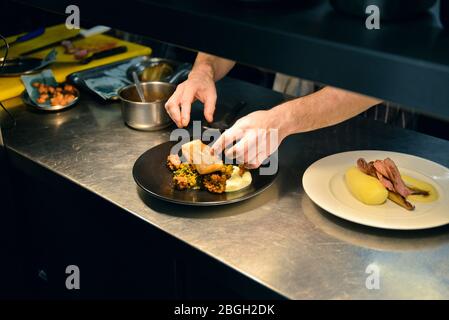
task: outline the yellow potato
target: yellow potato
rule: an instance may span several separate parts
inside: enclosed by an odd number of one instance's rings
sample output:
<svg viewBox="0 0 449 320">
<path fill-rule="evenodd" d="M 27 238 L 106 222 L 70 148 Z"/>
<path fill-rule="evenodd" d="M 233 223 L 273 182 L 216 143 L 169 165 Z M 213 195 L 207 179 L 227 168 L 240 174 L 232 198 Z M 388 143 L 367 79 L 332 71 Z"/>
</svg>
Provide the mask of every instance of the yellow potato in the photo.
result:
<svg viewBox="0 0 449 320">
<path fill-rule="evenodd" d="M 345 181 L 350 191 L 354 196 L 358 200 L 368 205 L 378 205 L 383 204 L 386 200 L 388 196 L 388 192 L 385 187 L 381 184 L 379 180 L 375 178 L 365 174 L 355 167 L 351 167 L 346 171 L 345 176 Z"/>
</svg>

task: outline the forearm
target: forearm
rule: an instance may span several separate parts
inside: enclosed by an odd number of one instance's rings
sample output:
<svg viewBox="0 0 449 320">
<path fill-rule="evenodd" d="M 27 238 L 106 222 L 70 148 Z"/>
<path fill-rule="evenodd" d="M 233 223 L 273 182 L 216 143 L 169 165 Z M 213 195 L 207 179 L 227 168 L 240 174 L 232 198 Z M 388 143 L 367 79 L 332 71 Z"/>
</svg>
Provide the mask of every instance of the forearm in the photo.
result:
<svg viewBox="0 0 449 320">
<path fill-rule="evenodd" d="M 381 102 L 380 100 L 343 90 L 331 87 L 326 87 L 321 90 L 310 95 L 304 97 L 289 101 L 274 108 L 272 110 L 280 113 L 285 120 L 281 129 L 281 134 L 285 136 L 296 133 L 311 131 L 339 123 L 355 116 L 366 110 L 372 106 Z"/>
<path fill-rule="evenodd" d="M 191 72 L 201 72 L 205 73 L 211 77 L 215 81 L 217 81 L 224 77 L 233 67 L 235 65 L 235 61 L 230 60 L 201 52 L 199 52 L 196 59 L 193 67 Z"/>
</svg>

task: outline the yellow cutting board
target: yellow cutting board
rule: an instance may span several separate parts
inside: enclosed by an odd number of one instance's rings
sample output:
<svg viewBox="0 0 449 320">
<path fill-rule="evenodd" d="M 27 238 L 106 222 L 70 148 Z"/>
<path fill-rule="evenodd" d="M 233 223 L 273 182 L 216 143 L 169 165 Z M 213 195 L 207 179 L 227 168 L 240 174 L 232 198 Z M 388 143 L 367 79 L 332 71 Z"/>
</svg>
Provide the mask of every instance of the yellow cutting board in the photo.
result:
<svg viewBox="0 0 449 320">
<path fill-rule="evenodd" d="M 91 68 L 142 55 L 150 55 L 152 51 L 151 48 L 125 41 L 106 35 L 96 35 L 74 42 L 78 46 L 86 46 L 107 44 L 112 42 L 119 46 L 127 46 L 127 52 L 102 59 L 95 60 L 85 65 L 73 63 L 71 64 L 66 62 L 77 62 L 73 55 L 64 54 L 64 48 L 60 46 L 57 47 L 58 56 L 55 63 L 49 66 L 58 82 L 63 82 L 70 73 Z M 38 37 L 29 41 L 15 45 L 10 50 L 8 56 L 13 57 L 21 53 L 53 42 L 62 40 L 68 37 L 76 35 L 79 31 L 77 30 L 68 30 L 64 24 L 45 28 L 45 33 Z M 25 89 L 19 76 L 17 77 L 0 77 L 0 101 L 2 101 L 20 95 Z M 45 57 L 51 49 L 47 49 L 30 56 L 41 58 Z M 17 35 L 6 39 L 10 42 L 16 39 Z"/>
</svg>

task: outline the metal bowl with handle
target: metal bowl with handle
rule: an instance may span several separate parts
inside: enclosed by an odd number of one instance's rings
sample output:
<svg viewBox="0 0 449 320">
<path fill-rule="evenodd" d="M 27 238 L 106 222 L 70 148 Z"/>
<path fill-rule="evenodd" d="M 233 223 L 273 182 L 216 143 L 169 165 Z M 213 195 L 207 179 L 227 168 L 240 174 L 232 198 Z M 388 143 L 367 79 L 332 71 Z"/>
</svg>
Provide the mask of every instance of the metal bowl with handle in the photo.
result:
<svg viewBox="0 0 449 320">
<path fill-rule="evenodd" d="M 172 123 L 171 119 L 165 109 L 165 103 L 174 92 L 176 88 L 176 84 L 186 78 L 190 70 L 184 69 L 178 72 L 171 78 L 169 82 L 155 81 L 143 82 L 139 84 L 142 89 L 145 100 L 143 103 L 138 92 L 136 84 L 129 85 L 119 90 L 118 95 L 122 103 L 122 115 L 125 123 L 130 127 L 138 130 L 149 131 L 153 131 L 162 129 L 168 126 Z"/>
<path fill-rule="evenodd" d="M 172 123 L 170 118 L 165 109 L 165 104 L 177 87 L 173 84 L 163 82 L 152 81 L 150 82 L 145 82 L 140 84 L 144 94 L 146 102 L 142 102 L 137 91 L 136 83 L 120 89 L 118 93 L 122 103 L 122 115 L 125 123 L 132 128 L 139 130 L 150 131 L 163 129 Z"/>
</svg>

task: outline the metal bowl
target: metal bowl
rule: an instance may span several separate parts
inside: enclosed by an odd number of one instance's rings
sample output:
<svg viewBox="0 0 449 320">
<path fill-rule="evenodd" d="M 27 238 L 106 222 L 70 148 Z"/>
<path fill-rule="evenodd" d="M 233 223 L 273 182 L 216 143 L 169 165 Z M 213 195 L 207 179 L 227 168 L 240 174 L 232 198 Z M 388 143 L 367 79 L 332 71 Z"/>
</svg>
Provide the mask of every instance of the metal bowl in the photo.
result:
<svg viewBox="0 0 449 320">
<path fill-rule="evenodd" d="M 142 102 L 139 97 L 135 84 L 127 86 L 119 90 L 118 94 L 122 104 L 122 115 L 125 123 L 132 128 L 145 131 L 153 131 L 162 129 L 170 125 L 172 121 L 165 109 L 165 103 L 175 91 L 176 86 L 172 84 L 164 82 L 150 81 L 152 82 L 145 82 L 140 84 L 142 88 L 146 102 Z"/>
<path fill-rule="evenodd" d="M 131 81 L 133 81 L 132 73 L 136 72 L 141 82 L 158 81 L 167 82 L 171 77 L 175 71 L 181 64 L 181 63 L 171 60 L 163 58 L 153 57 L 144 57 L 143 60 L 129 67 L 127 71 L 127 78 Z"/>
</svg>

